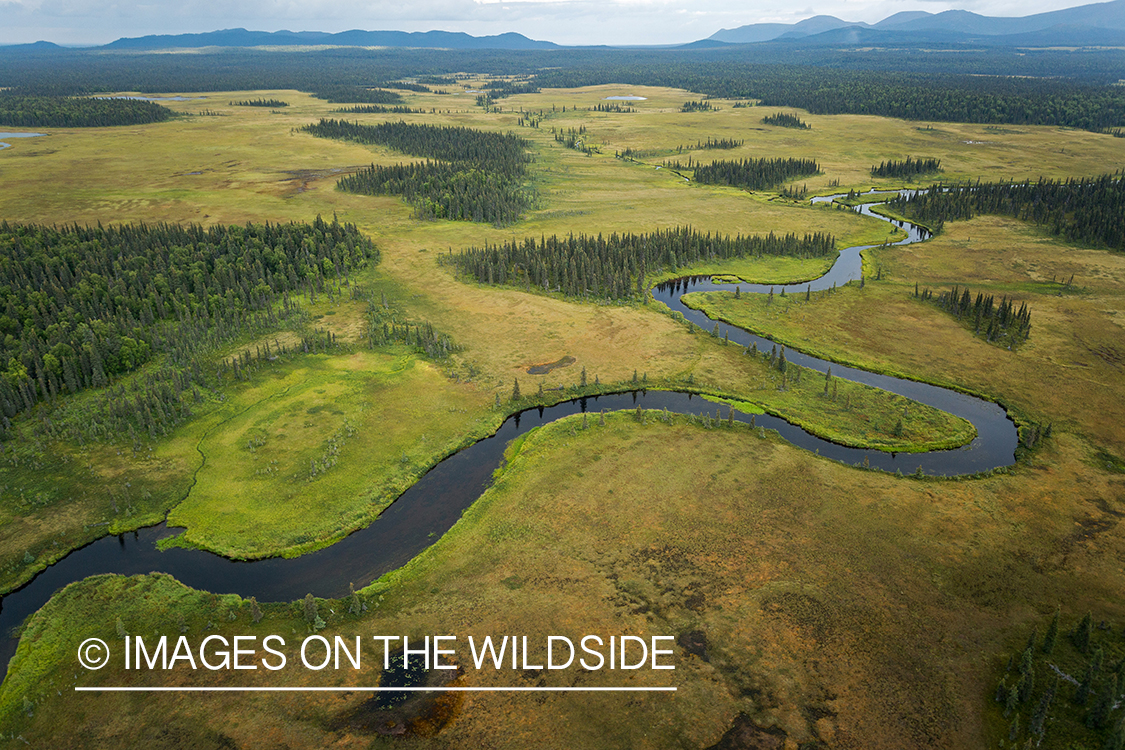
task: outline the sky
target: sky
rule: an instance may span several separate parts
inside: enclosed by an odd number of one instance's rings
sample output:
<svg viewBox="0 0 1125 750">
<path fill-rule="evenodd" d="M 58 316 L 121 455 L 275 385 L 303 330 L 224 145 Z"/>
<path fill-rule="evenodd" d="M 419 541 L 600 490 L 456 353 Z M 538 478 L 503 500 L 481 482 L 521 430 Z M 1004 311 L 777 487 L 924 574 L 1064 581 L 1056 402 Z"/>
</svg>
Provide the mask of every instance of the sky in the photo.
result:
<svg viewBox="0 0 1125 750">
<path fill-rule="evenodd" d="M 675 0 L 417 0 L 407 3 L 397 0 L 0 0 L 0 44 L 18 44 L 44 40 L 66 45 L 103 44 L 122 37 L 202 32 L 229 28 L 336 32 L 351 29 L 419 31 L 435 30 L 460 31 L 479 36 L 514 31 L 529 37 L 568 45 L 587 44 L 635 45 L 684 43 L 708 37 L 720 29 L 760 22 L 793 23 L 821 13 L 846 20 L 873 23 L 898 12 L 920 10 L 934 13 L 956 8 L 991 16 L 1021 16 L 1085 4 L 1080 0 L 878 0 L 701 0 L 694 2 Z"/>
</svg>

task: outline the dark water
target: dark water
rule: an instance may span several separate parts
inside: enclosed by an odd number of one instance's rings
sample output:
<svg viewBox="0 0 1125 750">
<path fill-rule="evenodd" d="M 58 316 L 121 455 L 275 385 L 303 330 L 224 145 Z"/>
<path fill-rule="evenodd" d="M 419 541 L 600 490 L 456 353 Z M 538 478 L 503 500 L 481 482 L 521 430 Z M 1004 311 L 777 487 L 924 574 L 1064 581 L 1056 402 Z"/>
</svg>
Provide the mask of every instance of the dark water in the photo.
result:
<svg viewBox="0 0 1125 750">
<path fill-rule="evenodd" d="M 531 429 L 571 414 L 642 407 L 714 416 L 718 405 L 689 394 L 653 390 L 578 399 L 549 407 L 530 409 L 509 417 L 495 434 L 440 462 L 369 525 L 328 548 L 293 559 L 275 558 L 250 562 L 233 561 L 204 551 L 175 548 L 159 553 L 155 542 L 176 532 L 163 524 L 116 537 L 106 537 L 70 554 L 0 601 L 0 632 L 7 632 L 44 604 L 61 586 L 99 573 L 138 574 L 158 571 L 170 574 L 187 585 L 212 592 L 255 596 L 262 601 L 293 601 L 310 592 L 321 597 L 342 597 L 352 582 L 358 589 L 410 560 L 444 534 L 484 490 L 509 441 Z M 944 475 L 973 473 L 1014 463 L 1015 427 L 998 405 L 937 387 L 832 364 L 833 375 L 882 388 L 966 418 L 977 427 L 979 437 L 963 449 L 917 454 L 892 454 L 842 447 L 815 437 L 778 418 L 758 414 L 755 424 L 776 431 L 793 444 L 833 459 L 887 470 Z M 682 304 L 678 298 L 685 292 L 733 287 L 710 284 L 710 276 L 677 280 L 653 290 L 655 297 L 708 330 L 715 322 Z M 825 276 L 811 283 L 814 291 L 859 278 L 858 248 L 849 248 Z M 773 343 L 721 323 L 733 341 L 746 346 L 755 342 L 768 350 Z M 787 349 L 788 361 L 824 372 L 829 363 Z M 0 662 L 5 668 L 17 644 L 10 638 L 0 648 Z M 912 235 L 906 242 L 926 239 L 920 230 L 907 226 Z M 785 286 L 787 293 L 803 292 L 809 284 Z M 769 292 L 769 287 L 742 286 L 743 291 Z M 737 415 L 739 421 L 750 422 L 749 416 Z"/>
</svg>

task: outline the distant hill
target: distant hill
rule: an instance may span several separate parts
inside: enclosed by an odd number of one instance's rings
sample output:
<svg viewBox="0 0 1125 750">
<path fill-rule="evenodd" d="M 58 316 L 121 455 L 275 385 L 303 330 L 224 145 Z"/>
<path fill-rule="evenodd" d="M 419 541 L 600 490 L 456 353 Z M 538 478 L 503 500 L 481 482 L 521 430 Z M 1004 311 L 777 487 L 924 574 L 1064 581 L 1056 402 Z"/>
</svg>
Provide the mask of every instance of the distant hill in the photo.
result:
<svg viewBox="0 0 1125 750">
<path fill-rule="evenodd" d="M 558 45 L 548 42 L 532 40 L 520 34 L 511 32 L 493 36 L 475 37 L 465 33 L 440 31 L 417 32 L 352 30 L 337 33 L 280 31 L 276 32 L 250 31 L 241 28 L 194 34 L 158 35 L 119 39 L 105 46 L 105 49 L 133 50 L 214 47 L 303 46 L 322 45 L 459 49 L 498 49 L 517 50 L 558 49 Z"/>
<path fill-rule="evenodd" d="M 708 38 L 714 41 L 739 44 L 773 41 L 789 41 L 818 36 L 821 43 L 843 43 L 851 38 L 868 41 L 891 38 L 877 32 L 912 32 L 910 39 L 918 42 L 933 41 L 946 42 L 985 39 L 991 44 L 1012 45 L 1120 45 L 1125 39 L 1125 33 L 1125 0 L 1105 2 L 1020 17 L 989 17 L 962 10 L 952 10 L 934 14 L 919 10 L 897 13 L 877 23 L 847 22 L 832 16 L 816 16 L 794 24 L 752 24 L 732 29 L 723 29 Z"/>
</svg>

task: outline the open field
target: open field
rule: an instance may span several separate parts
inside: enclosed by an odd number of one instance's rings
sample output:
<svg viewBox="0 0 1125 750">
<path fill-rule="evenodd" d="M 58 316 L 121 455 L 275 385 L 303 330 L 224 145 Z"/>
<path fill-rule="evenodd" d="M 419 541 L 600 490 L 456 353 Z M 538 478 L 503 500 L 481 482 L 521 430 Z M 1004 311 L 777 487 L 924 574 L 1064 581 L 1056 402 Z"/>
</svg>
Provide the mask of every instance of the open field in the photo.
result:
<svg viewBox="0 0 1125 750">
<path fill-rule="evenodd" d="M 343 601 L 320 603 L 327 635 L 612 633 L 683 636 L 669 673 L 516 672 L 517 684 L 676 684 L 672 696 L 471 694 L 440 704 L 406 742 L 418 747 L 710 747 L 744 716 L 785 736 L 747 729 L 766 747 L 995 747 L 1009 724 L 990 699 L 1008 656 L 1061 605 L 1068 623 L 1087 611 L 1120 627 L 1125 617 L 1125 536 L 1123 321 L 1125 262 L 1120 254 L 1065 245 L 1018 221 L 986 217 L 946 224 L 944 233 L 925 244 L 869 250 L 864 259 L 868 280 L 810 300 L 712 294 L 693 301 L 711 314 L 817 356 L 986 394 L 1025 423 L 1052 424 L 1053 430 L 1008 473 L 962 481 L 908 479 L 841 466 L 744 427 L 713 429 L 617 414 L 585 431 L 574 417 L 536 431 L 516 446 L 494 485 L 433 548 L 363 591 L 370 610 L 353 617 Z M 336 176 L 361 166 L 406 161 L 399 153 L 294 132 L 339 107 L 293 91 L 223 92 L 169 106 L 192 116 L 145 127 L 57 130 L 0 152 L 0 218 L 19 222 L 308 221 L 318 214 L 354 223 L 377 242 L 383 260 L 354 281 L 404 320 L 429 322 L 461 348 L 447 360 L 431 361 L 401 345 L 367 347 L 365 302 L 339 299 L 308 302 L 306 325 L 334 332 L 344 344 L 339 353 L 294 355 L 225 386 L 192 420 L 136 452 L 124 445 L 23 445 L 0 468 L 0 585 L 9 590 L 46 562 L 97 536 L 161 520 L 187 529 L 176 541 L 242 557 L 308 552 L 367 522 L 436 460 L 499 426 L 518 378 L 524 407 L 576 394 L 581 371 L 607 389 L 629 387 L 636 371 L 652 387 L 690 387 L 776 413 L 840 442 L 893 449 L 966 442 L 965 423 L 912 403 L 902 435 L 894 435 L 904 400 L 847 383 L 836 403 L 822 397 L 823 377 L 810 373 L 781 391 L 777 370 L 647 304 L 609 305 L 463 282 L 437 263 L 440 253 L 526 236 L 648 231 L 682 225 L 716 233 L 832 232 L 840 247 L 895 239 L 890 227 L 845 210 L 815 209 L 760 192 L 691 184 L 656 165 L 706 137 L 745 139 L 739 149 L 690 151 L 695 160 L 810 156 L 823 173 L 801 182 L 815 194 L 898 184 L 870 178 L 870 165 L 909 155 L 941 158 L 944 179 L 1093 175 L 1125 161 L 1125 139 L 1057 128 L 918 123 L 757 107 L 681 114 L 691 91 L 607 86 L 515 96 L 486 113 L 470 95 L 405 94 L 425 115 L 343 115 L 366 123 L 401 120 L 514 132 L 532 141 L 530 173 L 539 204 L 514 226 L 417 221 L 403 200 L 337 192 Z M 377 666 L 337 676 L 289 668 L 276 675 L 75 673 L 74 649 L 85 636 L 114 641 L 118 621 L 133 634 L 207 633 L 302 636 L 307 629 L 300 604 L 263 604 L 265 619 L 252 625 L 246 601 L 194 591 L 163 578 L 98 578 L 74 585 L 33 618 L 0 693 L 0 731 L 52 746 L 177 744 L 184 746 L 376 747 L 391 742 L 362 721 L 364 695 L 103 696 L 68 692 L 75 684 L 377 684 Z M 1014 353 L 985 343 L 940 309 L 912 298 L 915 282 L 938 293 L 956 285 L 1029 303 L 1032 337 Z M 783 258 L 709 263 L 689 270 L 778 283 L 817 277 L 825 262 Z M 602 153 L 589 156 L 555 143 L 550 128 L 583 128 Z M 585 111 L 612 93 L 648 96 L 630 114 Z M 514 675 L 475 671 L 461 652 L 459 685 L 501 685 Z M 761 116 L 787 110 L 813 126 L 806 132 L 762 125 Z M 226 103 L 261 97 L 289 101 L 283 112 Z M 1069 728 L 1043 742 L 1049 748 L 1092 741 Z M 519 127 L 519 109 L 546 113 L 538 128 Z M 527 368 L 567 358 L 574 362 L 538 376 Z M 639 162 L 613 158 L 624 147 L 643 151 Z"/>
</svg>

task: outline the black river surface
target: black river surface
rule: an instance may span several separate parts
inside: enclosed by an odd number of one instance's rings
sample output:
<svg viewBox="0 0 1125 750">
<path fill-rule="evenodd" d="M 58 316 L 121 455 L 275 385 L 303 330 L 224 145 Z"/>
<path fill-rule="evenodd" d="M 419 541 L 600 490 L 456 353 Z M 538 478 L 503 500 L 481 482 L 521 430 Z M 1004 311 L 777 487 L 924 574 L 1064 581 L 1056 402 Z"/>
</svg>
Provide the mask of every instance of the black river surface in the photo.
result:
<svg viewBox="0 0 1125 750">
<path fill-rule="evenodd" d="M 9 633 L 63 586 L 91 575 L 107 573 L 130 575 L 158 571 L 170 574 L 188 586 L 217 593 L 233 593 L 266 601 L 293 601 L 310 592 L 325 599 L 347 595 L 349 582 L 359 588 L 409 561 L 445 533 L 486 488 L 494 470 L 500 465 L 506 444 L 515 437 L 567 415 L 629 408 L 664 409 L 677 413 L 716 414 L 717 405 L 698 396 L 677 392 L 641 391 L 581 398 L 547 407 L 529 409 L 508 417 L 496 433 L 441 461 L 380 514 L 373 523 L 325 549 L 290 559 L 275 558 L 253 561 L 234 561 L 205 551 L 179 548 L 157 551 L 155 542 L 178 532 L 162 524 L 98 540 L 67 555 L 0 601 L 0 633 Z M 791 443 L 831 459 L 905 474 L 919 470 L 932 475 L 970 474 L 1013 464 L 1017 438 L 1014 424 L 997 404 L 936 386 L 873 373 L 832 363 L 833 376 L 882 388 L 967 419 L 976 427 L 977 437 L 968 445 L 955 450 L 896 454 L 845 447 L 820 439 L 781 419 L 768 415 L 736 415 L 737 420 L 775 431 Z M 680 299 L 685 292 L 740 288 L 744 292 L 769 293 L 769 285 L 712 284 L 708 275 L 670 281 L 653 289 L 654 297 L 708 330 L 718 321 L 685 306 Z M 792 294 L 825 289 L 861 278 L 860 252 L 872 245 L 844 249 L 827 275 L 807 283 L 772 286 L 774 292 Z M 767 350 L 774 343 L 720 322 L 732 342 Z M 786 355 L 789 362 L 823 372 L 831 363 L 788 349 Z M 904 222 L 893 222 L 910 235 L 897 245 L 921 241 L 929 237 L 925 230 Z M 0 640 L 0 666 L 5 670 L 18 642 L 12 638 Z M 856 210 L 877 218 L 869 203 Z"/>
</svg>

